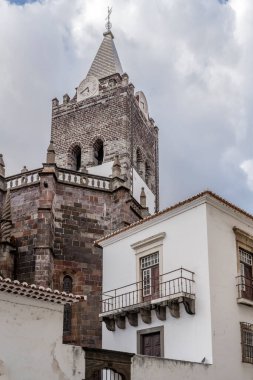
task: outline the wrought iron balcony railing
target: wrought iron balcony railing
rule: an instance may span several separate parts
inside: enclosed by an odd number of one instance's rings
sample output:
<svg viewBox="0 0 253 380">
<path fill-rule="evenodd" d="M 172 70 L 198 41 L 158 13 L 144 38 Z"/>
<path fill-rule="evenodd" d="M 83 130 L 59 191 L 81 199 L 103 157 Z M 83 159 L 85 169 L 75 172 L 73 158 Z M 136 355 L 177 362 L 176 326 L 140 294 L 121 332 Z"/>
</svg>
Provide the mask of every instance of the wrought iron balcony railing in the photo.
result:
<svg viewBox="0 0 253 380">
<path fill-rule="evenodd" d="M 238 298 L 238 302 L 243 303 L 251 303 L 253 306 L 253 279 L 251 278 L 246 277 L 242 275 L 238 275 L 240 276 L 237 276 L 237 280 Z"/>
<path fill-rule="evenodd" d="M 195 298 L 194 283 L 194 273 L 183 268 L 180 268 L 161 275 L 156 279 L 151 279 L 150 283 L 146 283 L 141 281 L 134 283 L 103 293 L 102 298 L 102 314 L 136 306 L 145 303 L 149 303 L 153 304 L 167 300 L 172 300 L 180 297 Z"/>
</svg>

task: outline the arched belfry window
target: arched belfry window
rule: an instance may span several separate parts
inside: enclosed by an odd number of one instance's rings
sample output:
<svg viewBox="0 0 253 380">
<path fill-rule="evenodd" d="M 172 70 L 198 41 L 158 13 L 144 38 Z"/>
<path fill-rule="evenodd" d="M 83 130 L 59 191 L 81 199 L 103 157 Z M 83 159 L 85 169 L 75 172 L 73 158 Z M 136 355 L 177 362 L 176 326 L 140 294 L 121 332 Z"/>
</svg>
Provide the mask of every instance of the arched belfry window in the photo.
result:
<svg viewBox="0 0 253 380">
<path fill-rule="evenodd" d="M 81 149 L 79 145 L 76 145 L 71 149 L 70 154 L 69 161 L 70 159 L 70 166 L 72 170 L 79 171 L 81 167 Z"/>
<path fill-rule="evenodd" d="M 103 163 L 104 155 L 104 145 L 102 140 L 101 139 L 97 139 L 93 146 L 94 152 L 94 161 L 96 165 L 101 165 Z"/>
<path fill-rule="evenodd" d="M 72 311 L 71 306 L 70 304 L 66 304 L 64 307 L 63 329 L 63 333 L 66 334 L 71 334 L 71 327 Z M 72 276 L 66 275 L 63 279 L 63 291 L 67 293 L 71 293 L 72 291 L 73 285 L 73 281 L 71 277 Z"/>
<path fill-rule="evenodd" d="M 145 165 L 145 181 L 148 185 L 149 183 L 149 182 L 151 174 L 151 168 L 148 162 L 146 160 Z"/>
</svg>

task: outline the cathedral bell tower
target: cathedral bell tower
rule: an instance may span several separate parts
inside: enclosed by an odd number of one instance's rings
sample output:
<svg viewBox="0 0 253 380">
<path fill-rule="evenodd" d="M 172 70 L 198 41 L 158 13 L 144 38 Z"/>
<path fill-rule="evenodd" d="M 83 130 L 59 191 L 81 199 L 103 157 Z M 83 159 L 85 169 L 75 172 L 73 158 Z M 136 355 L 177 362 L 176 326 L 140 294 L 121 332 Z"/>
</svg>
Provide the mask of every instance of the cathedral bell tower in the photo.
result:
<svg viewBox="0 0 253 380">
<path fill-rule="evenodd" d="M 129 77 L 123 71 L 114 42 L 114 37 L 109 27 L 103 36 L 103 40 L 92 63 L 87 75 L 77 87 L 75 96 L 71 99 L 66 93 L 63 98 L 63 103 L 59 104 L 58 98 L 52 100 L 52 132 L 51 137 L 53 141 L 55 150 L 55 161 L 57 166 L 63 168 L 79 172 L 85 172 L 106 177 L 111 177 L 113 163 L 117 155 L 121 166 L 121 173 L 124 177 L 134 199 L 139 203 L 142 189 L 144 189 L 146 196 L 146 202 L 151 214 L 159 208 L 158 151 L 158 130 L 153 120 L 149 116 L 147 99 L 142 91 L 135 92 L 134 85 L 129 82 Z"/>
</svg>

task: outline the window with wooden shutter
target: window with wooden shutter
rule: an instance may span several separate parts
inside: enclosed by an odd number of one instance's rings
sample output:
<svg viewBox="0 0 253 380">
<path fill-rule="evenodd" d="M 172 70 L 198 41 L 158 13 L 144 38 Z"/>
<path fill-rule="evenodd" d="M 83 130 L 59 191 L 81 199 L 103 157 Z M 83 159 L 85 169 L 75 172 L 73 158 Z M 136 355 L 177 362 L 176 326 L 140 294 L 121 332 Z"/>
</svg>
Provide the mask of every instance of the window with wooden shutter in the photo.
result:
<svg viewBox="0 0 253 380">
<path fill-rule="evenodd" d="M 163 326 L 160 326 L 152 328 L 137 331 L 137 352 L 138 354 L 151 356 L 162 357 L 164 356 L 164 328 Z"/>
</svg>

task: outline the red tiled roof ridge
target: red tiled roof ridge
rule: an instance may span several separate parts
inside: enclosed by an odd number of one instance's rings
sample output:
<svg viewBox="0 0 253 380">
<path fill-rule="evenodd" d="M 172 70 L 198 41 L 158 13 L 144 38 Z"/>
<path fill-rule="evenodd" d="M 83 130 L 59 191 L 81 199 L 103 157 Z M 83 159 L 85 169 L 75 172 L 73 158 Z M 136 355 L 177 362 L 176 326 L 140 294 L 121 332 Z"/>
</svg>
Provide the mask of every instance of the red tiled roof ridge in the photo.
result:
<svg viewBox="0 0 253 380">
<path fill-rule="evenodd" d="M 209 195 L 228 206 L 229 207 L 253 220 L 253 215 L 244 210 L 223 198 L 212 191 L 208 190 L 205 190 L 201 192 L 175 204 L 164 209 L 144 218 L 133 223 L 128 226 L 124 227 L 113 232 L 95 241 L 96 246 L 97 245 L 101 242 L 130 229 L 134 227 L 142 224 L 157 217 L 175 209 L 184 205 L 190 203 L 195 200 L 202 197 L 202 196 Z"/>
<path fill-rule="evenodd" d="M 38 286 L 34 284 L 30 284 L 30 285 L 26 282 L 20 282 L 17 280 L 12 280 L 9 278 L 4 278 L 0 275 L 0 291 L 2 291 L 19 295 L 22 295 L 30 298 L 34 298 L 54 303 L 62 304 L 79 302 L 87 298 L 83 295 L 75 295 L 71 293 L 61 292 L 58 290 L 52 290 L 50 287 L 46 288 L 42 286 Z"/>
</svg>

